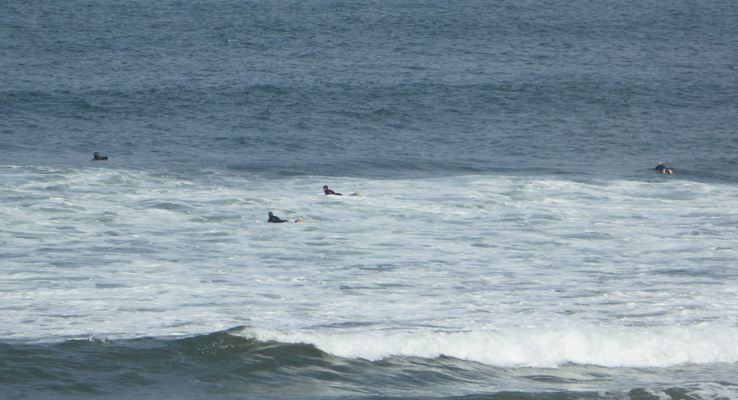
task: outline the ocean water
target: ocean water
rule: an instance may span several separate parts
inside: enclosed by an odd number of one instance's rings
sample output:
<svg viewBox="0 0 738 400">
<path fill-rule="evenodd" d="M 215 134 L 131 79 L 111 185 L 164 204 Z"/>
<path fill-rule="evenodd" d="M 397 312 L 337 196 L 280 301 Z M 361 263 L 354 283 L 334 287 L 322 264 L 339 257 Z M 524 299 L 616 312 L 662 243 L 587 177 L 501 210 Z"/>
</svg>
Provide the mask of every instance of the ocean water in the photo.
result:
<svg viewBox="0 0 738 400">
<path fill-rule="evenodd" d="M 557 399 L 738 399 L 738 112 L 738 3 L 727 1 L 467 1 L 207 0 L 28 2 L 0 1 L 0 385 L 3 399 Z M 291 221 L 302 216 L 304 223 L 266 224 L 268 211 Z M 655 173 L 658 161 L 675 170 L 673 175 Z M 345 195 L 325 197 L 323 184 Z M 93 151 L 110 159 L 91 162 Z"/>
</svg>

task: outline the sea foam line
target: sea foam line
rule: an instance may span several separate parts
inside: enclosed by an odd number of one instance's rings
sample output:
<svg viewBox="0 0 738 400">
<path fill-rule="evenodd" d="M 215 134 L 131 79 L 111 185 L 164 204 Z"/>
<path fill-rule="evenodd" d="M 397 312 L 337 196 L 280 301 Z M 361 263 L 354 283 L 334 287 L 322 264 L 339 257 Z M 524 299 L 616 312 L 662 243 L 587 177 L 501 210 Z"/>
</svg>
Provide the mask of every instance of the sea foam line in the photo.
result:
<svg viewBox="0 0 738 400">
<path fill-rule="evenodd" d="M 262 341 L 309 344 L 332 355 L 347 358 L 357 358 L 376 361 L 395 356 L 406 357 L 435 358 L 444 356 L 501 367 L 527 367 L 550 368 L 570 363 L 608 367 L 665 367 L 688 364 L 731 363 L 738 362 L 738 327 L 702 326 L 654 328 L 616 327 L 586 327 L 551 329 L 517 328 L 455 332 L 427 331 L 375 331 L 344 333 L 334 333 L 303 331 L 284 332 L 255 328 L 246 328 L 234 334 Z"/>
</svg>

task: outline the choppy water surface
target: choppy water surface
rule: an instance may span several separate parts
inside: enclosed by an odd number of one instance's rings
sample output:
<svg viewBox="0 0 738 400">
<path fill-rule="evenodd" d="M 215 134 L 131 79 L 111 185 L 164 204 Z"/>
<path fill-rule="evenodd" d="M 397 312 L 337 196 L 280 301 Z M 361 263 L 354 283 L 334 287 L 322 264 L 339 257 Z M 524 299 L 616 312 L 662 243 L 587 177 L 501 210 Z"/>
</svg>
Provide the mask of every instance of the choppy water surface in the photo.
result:
<svg viewBox="0 0 738 400">
<path fill-rule="evenodd" d="M 738 8 L 732 1 L 611 3 L 459 2 L 214 1 L 104 2 L 94 0 L 81 3 L 7 1 L 0 4 L 0 333 L 0 382 L 7 398 L 221 398 L 718 399 L 738 397 L 737 209 L 736 62 Z M 268 211 L 291 221 L 302 216 L 302 224 L 266 224 Z M 324 197 L 322 185 L 361 196 Z M 676 171 L 662 176 L 652 169 L 661 160 Z M 109 157 L 107 162 L 90 162 L 93 151 Z"/>
</svg>

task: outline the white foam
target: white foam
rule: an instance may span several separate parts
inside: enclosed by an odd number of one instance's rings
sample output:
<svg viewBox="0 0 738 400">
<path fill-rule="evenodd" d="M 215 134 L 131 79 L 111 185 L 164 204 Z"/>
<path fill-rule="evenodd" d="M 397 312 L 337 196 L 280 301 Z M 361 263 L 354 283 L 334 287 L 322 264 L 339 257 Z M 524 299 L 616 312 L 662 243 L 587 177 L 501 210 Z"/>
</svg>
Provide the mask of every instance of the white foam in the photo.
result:
<svg viewBox="0 0 738 400">
<path fill-rule="evenodd" d="M 605 327 L 598 326 L 551 329 L 521 328 L 502 328 L 494 331 L 486 330 L 459 332 L 427 331 L 398 331 L 390 330 L 344 333 L 333 333 L 304 331 L 284 332 L 253 328 L 246 328 L 236 334 L 262 341 L 311 344 L 321 350 L 336 356 L 376 361 L 393 356 L 431 358 L 446 356 L 501 367 L 557 367 L 567 363 L 613 367 L 666 367 L 685 364 L 701 364 L 722 362 L 733 363 L 738 362 L 738 328 L 712 325 L 690 327 L 646 328 Z"/>
<path fill-rule="evenodd" d="M 408 329 L 422 336 L 438 332 L 495 332 L 501 327 L 553 332 L 561 326 L 660 329 L 675 327 L 688 329 L 706 323 L 738 326 L 738 255 L 733 244 L 738 230 L 738 187 L 671 180 L 657 183 L 617 181 L 583 183 L 564 180 L 480 176 L 394 181 L 314 177 L 262 180 L 248 177 L 205 174 L 188 180 L 135 171 L 100 169 L 60 170 L 5 167 L 0 185 L 0 232 L 2 285 L 0 338 L 53 340 L 70 337 L 123 337 L 193 335 L 242 326 L 293 332 L 331 332 L 334 327 L 366 326 L 368 331 Z M 285 219 L 306 218 L 303 224 L 264 224 L 268 210 Z M 323 184 L 343 193 L 360 192 L 362 197 L 334 197 L 322 195 Z M 614 362 L 618 351 L 611 351 L 600 361 L 593 356 L 576 362 Z M 576 356 L 570 352 L 540 362 L 556 363 Z M 390 347 L 377 346 L 380 355 Z"/>
</svg>

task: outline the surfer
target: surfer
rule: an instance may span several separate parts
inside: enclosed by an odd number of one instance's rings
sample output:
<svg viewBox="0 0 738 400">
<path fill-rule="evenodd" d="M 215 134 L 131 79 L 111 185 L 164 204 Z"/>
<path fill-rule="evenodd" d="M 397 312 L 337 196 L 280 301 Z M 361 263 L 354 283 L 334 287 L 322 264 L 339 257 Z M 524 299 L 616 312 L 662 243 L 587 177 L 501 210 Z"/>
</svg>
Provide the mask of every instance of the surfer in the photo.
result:
<svg viewBox="0 0 738 400">
<path fill-rule="evenodd" d="M 92 161 L 108 160 L 108 157 L 106 156 L 100 156 L 98 152 L 94 152 L 93 158 Z"/>
<path fill-rule="evenodd" d="M 329 189 L 327 185 L 324 185 L 323 188 L 325 195 L 331 195 L 342 196 L 342 194 L 341 193 L 337 193 L 334 191 L 330 189 Z M 352 194 L 348 196 L 358 196 L 358 193 L 352 193 Z"/>
<path fill-rule="evenodd" d="M 342 196 L 342 194 L 341 193 L 337 193 L 329 188 L 327 185 L 324 185 L 323 188 L 325 195 L 333 195 Z"/>
<path fill-rule="evenodd" d="M 272 223 L 285 223 L 290 221 L 284 220 L 283 220 L 273 214 L 273 212 L 268 212 L 268 217 L 269 217 L 267 222 Z M 296 223 L 300 223 L 304 220 L 303 219 L 302 217 L 298 217 L 294 222 Z"/>
<path fill-rule="evenodd" d="M 667 174 L 673 174 L 673 173 L 672 169 L 670 169 L 664 166 L 663 163 L 664 162 L 659 162 L 655 169 L 663 174 L 669 173 Z"/>
</svg>

